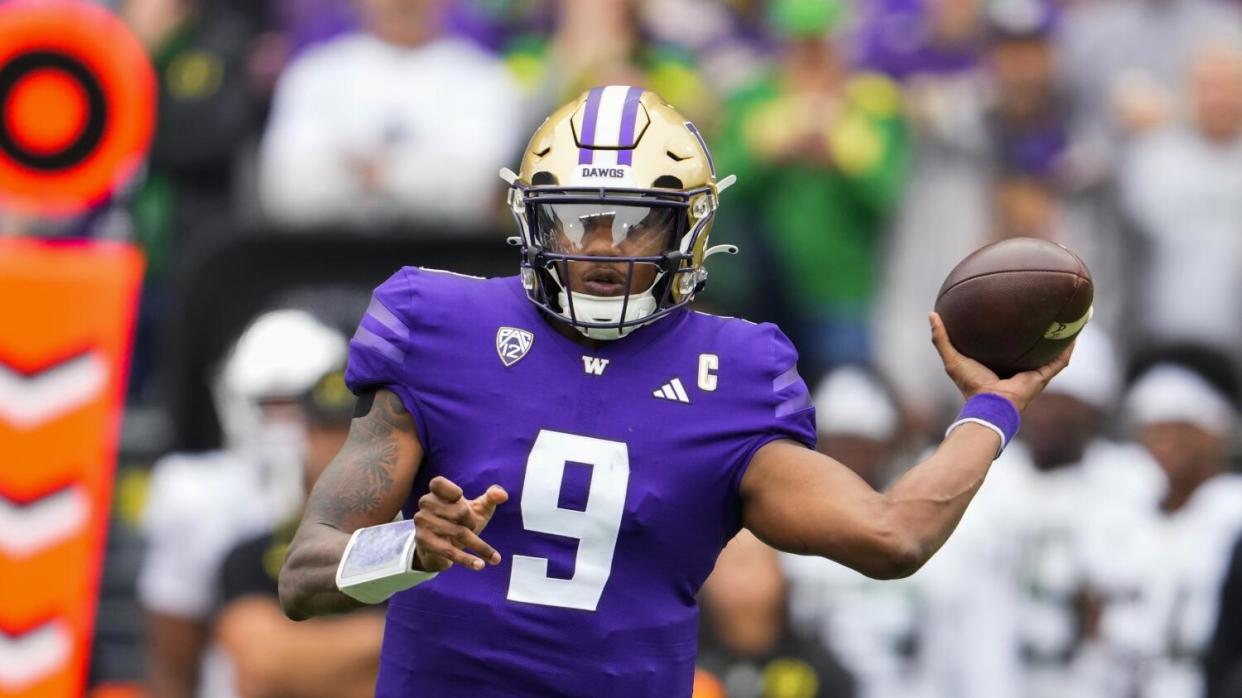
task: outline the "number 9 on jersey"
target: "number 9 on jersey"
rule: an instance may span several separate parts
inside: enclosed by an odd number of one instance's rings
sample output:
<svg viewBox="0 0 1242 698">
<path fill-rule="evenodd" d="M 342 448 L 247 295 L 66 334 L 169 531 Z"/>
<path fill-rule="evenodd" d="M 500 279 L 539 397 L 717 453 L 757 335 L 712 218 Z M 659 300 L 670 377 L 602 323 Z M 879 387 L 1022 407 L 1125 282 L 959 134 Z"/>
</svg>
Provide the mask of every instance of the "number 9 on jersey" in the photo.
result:
<svg viewBox="0 0 1242 698">
<path fill-rule="evenodd" d="M 624 508 L 630 471 L 628 449 L 625 443 L 553 431 L 542 430 L 537 437 L 527 462 L 521 501 L 521 514 L 525 530 L 579 539 L 572 579 L 561 579 L 548 577 L 548 559 L 514 554 L 507 598 L 513 601 L 595 611 L 611 573 L 614 553 Z M 558 504 L 568 462 L 590 464 L 592 472 L 585 506 L 582 511 L 562 508 Z"/>
</svg>

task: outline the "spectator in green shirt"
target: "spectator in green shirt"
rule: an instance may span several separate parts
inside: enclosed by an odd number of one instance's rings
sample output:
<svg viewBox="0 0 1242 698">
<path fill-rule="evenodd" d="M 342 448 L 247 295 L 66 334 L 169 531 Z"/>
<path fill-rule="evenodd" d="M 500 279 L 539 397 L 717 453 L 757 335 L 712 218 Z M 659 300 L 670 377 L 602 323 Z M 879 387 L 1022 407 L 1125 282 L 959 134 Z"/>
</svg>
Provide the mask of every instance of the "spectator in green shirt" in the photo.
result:
<svg viewBox="0 0 1242 698">
<path fill-rule="evenodd" d="M 772 262 L 771 292 L 782 301 L 782 318 L 803 352 L 807 367 L 819 370 L 842 363 L 867 362 L 870 357 L 869 320 L 881 237 L 904 180 L 908 146 L 900 92 L 894 83 L 879 75 L 852 73 L 831 38 L 844 10 L 838 0 L 776 0 L 770 16 L 785 42 L 773 71 L 731 97 L 715 150 L 717 167 L 722 174 L 737 173 L 738 185 L 727 194 L 750 211 L 762 234 L 754 236 Z"/>
</svg>

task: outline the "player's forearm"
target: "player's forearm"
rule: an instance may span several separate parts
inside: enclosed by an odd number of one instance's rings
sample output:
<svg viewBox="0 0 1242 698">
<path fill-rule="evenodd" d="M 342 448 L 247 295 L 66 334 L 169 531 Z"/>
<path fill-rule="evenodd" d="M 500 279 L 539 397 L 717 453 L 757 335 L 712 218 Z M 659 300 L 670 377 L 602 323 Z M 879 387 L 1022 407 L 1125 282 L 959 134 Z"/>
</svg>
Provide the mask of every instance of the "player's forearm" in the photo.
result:
<svg viewBox="0 0 1242 698">
<path fill-rule="evenodd" d="M 315 616 L 344 612 L 359 608 L 364 605 L 342 593 L 336 585 L 335 576 L 338 565 L 349 540 L 349 535 L 326 524 L 304 521 L 289 550 L 279 577 L 279 592 L 282 609 L 291 620 L 303 620 Z"/>
<path fill-rule="evenodd" d="M 308 499 L 301 525 L 290 546 L 279 580 L 281 605 L 288 617 L 295 620 L 351 610 L 364 605 L 340 591 L 336 585 L 336 571 L 352 533 L 360 528 L 391 522 L 398 513 L 409 491 L 422 455 L 412 418 L 396 395 L 387 389 L 363 395 L 359 403 L 360 416 L 353 418 L 348 440 L 316 483 Z"/>
<path fill-rule="evenodd" d="M 981 486 L 999 446 L 999 436 L 987 428 L 974 424 L 964 424 L 955 429 L 930 456 L 903 475 L 883 494 L 883 507 L 886 529 L 901 532 L 901 547 L 906 553 L 904 576 L 914 573 L 938 551 L 956 527 L 970 502 Z"/>
</svg>

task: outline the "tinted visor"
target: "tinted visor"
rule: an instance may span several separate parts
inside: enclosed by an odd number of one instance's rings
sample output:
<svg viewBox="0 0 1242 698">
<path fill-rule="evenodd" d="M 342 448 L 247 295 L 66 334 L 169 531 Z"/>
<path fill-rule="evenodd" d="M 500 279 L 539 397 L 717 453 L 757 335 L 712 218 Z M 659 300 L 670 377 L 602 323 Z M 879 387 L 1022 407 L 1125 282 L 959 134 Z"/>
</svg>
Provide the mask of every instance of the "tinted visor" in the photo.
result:
<svg viewBox="0 0 1242 698">
<path fill-rule="evenodd" d="M 535 203 L 535 238 L 538 245 L 550 253 L 638 257 L 657 256 L 670 249 L 682 209 L 672 206 L 621 205 L 605 202 L 583 203 Z"/>
</svg>

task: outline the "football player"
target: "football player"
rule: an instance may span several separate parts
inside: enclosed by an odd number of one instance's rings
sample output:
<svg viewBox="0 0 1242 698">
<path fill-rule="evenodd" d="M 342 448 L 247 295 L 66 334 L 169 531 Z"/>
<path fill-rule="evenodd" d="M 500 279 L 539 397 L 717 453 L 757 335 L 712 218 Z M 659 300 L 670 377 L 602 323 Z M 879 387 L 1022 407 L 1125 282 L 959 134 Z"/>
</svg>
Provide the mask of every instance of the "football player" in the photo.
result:
<svg viewBox="0 0 1242 698">
<path fill-rule="evenodd" d="M 406 267 L 378 288 L 350 346 L 348 381 L 361 398 L 347 443 L 315 487 L 279 578 L 282 604 L 293 619 L 340 611 L 391 598 L 376 695 L 563 696 L 688 696 L 692 688 L 697 625 L 695 595 L 722 547 L 744 526 L 777 549 L 828 557 L 875 578 L 909 576 L 945 542 L 1002 446 L 1018 428 L 1019 412 L 1068 361 L 1068 352 L 1042 368 L 1004 380 L 954 350 L 937 316 L 931 316 L 933 342 L 968 403 L 938 450 L 881 495 L 843 465 L 815 451 L 815 409 L 795 366 L 796 351 L 777 327 L 694 312 L 687 307 L 707 279 L 708 237 L 720 194 L 734 178 L 717 179 L 709 152 L 695 127 L 656 95 L 632 86 L 595 87 L 553 113 L 532 136 L 518 174 L 504 171 L 520 232 L 521 274 L 486 280 Z"/>
<path fill-rule="evenodd" d="M 1100 657 L 1093 696 L 1189 698 L 1205 695 L 1203 660 L 1211 639 L 1231 550 L 1242 529 L 1242 476 L 1229 470 L 1230 441 L 1237 433 L 1236 387 L 1228 357 L 1210 351 L 1182 350 L 1144 370 L 1129 391 L 1125 404 L 1141 443 L 1158 465 L 1165 481 L 1144 506 L 1120 509 L 1088 539 L 1089 575 L 1103 602 L 1097 643 Z"/>
<path fill-rule="evenodd" d="M 377 606 L 358 613 L 318 619 L 307 623 L 291 623 L 279 609 L 276 576 L 297 519 L 292 517 L 255 536 L 236 543 L 221 563 L 219 578 L 220 598 L 219 611 L 214 620 L 212 633 L 234 668 L 235 695 L 244 698 L 263 696 L 297 696 L 301 698 L 360 698 L 373 694 L 383 627 L 383 609 Z M 308 491 L 346 440 L 355 398 L 345 385 L 343 364 L 324 374 L 298 401 L 306 419 L 306 448 L 301 470 Z"/>
<path fill-rule="evenodd" d="M 231 665 L 211 639 L 212 621 L 220 603 L 219 566 L 233 545 L 297 513 L 302 472 L 301 460 L 306 448 L 305 420 L 296 399 L 328 370 L 346 360 L 346 337 L 306 312 L 284 308 L 259 315 L 243 332 L 224 361 L 212 388 L 223 431 L 224 449 L 200 453 L 173 452 L 155 464 L 142 522 L 146 546 L 135 589 L 147 615 L 148 693 L 163 698 L 182 698 L 196 695 L 231 696 Z"/>
<path fill-rule="evenodd" d="M 1074 364 L 1059 375 L 1024 415 L 1024 431 L 996 466 L 1011 472 L 1009 485 L 990 489 L 1005 500 L 994 523 L 1005 528 L 1014 568 L 1007 572 L 1017 606 L 1017 636 L 1024 698 L 1097 698 L 1096 689 L 1089 677 L 1093 670 L 1092 641 L 1099 602 L 1089 584 L 1087 539 L 1100 536 L 1117 516 L 1125 516 L 1159 494 L 1163 477 L 1155 462 L 1137 442 L 1115 442 L 1104 437 L 1103 427 L 1120 394 L 1122 374 L 1109 337 L 1090 326 L 1077 338 Z"/>
</svg>

